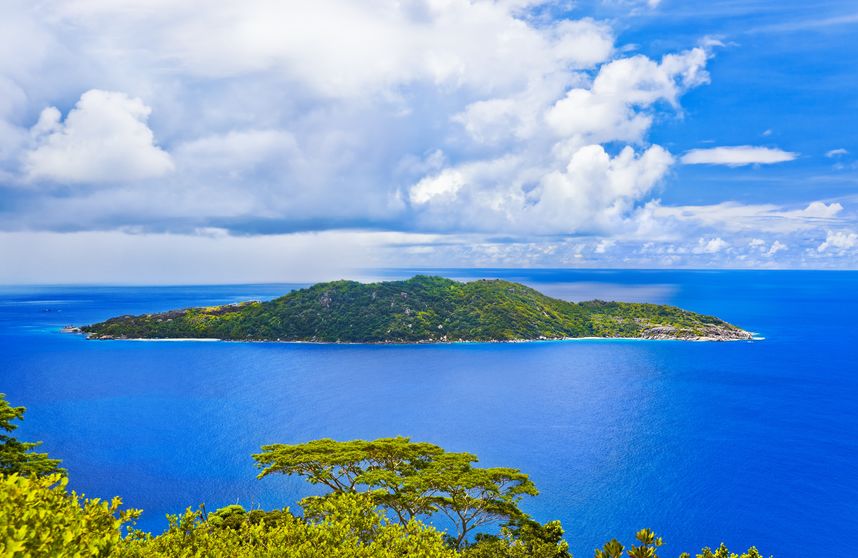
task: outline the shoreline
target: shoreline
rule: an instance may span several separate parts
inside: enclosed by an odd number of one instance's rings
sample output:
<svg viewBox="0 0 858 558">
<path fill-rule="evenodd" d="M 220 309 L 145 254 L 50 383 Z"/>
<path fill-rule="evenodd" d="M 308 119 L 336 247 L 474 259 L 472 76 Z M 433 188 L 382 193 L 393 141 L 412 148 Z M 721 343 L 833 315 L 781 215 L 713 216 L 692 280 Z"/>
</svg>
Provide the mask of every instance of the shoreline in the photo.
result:
<svg viewBox="0 0 858 558">
<path fill-rule="evenodd" d="M 468 340 L 446 341 L 427 340 L 421 341 L 358 341 L 354 342 L 344 341 L 324 341 L 253 339 L 242 340 L 234 339 L 208 338 L 112 338 L 93 337 L 75 328 L 61 328 L 61 333 L 70 333 L 82 335 L 86 340 L 95 341 L 171 342 L 200 342 L 251 343 L 301 344 L 310 345 L 355 345 L 376 346 L 380 345 L 403 346 L 448 345 L 463 344 L 503 344 L 590 341 L 659 341 L 710 342 L 762 341 L 766 338 L 759 336 L 754 332 L 747 332 L 750 336 L 745 338 L 694 337 L 690 338 L 613 337 L 599 337 L 595 336 L 535 339 L 485 340 Z"/>
</svg>

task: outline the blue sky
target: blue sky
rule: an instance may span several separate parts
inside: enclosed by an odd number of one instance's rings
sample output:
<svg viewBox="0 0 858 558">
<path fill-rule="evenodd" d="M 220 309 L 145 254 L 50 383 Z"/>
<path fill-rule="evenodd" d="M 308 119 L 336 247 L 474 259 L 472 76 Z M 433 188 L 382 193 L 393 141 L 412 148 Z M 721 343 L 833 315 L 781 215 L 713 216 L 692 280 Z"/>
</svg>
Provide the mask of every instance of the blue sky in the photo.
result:
<svg viewBox="0 0 858 558">
<path fill-rule="evenodd" d="M 0 283 L 97 282 L 149 283 L 316 280 L 346 275 L 367 267 L 528 267 L 855 268 L 858 254 L 858 72 L 858 7 L 853 2 L 657 1 L 424 0 L 185 2 L 162 0 L 7 1 L 0 6 L 0 260 Z"/>
</svg>

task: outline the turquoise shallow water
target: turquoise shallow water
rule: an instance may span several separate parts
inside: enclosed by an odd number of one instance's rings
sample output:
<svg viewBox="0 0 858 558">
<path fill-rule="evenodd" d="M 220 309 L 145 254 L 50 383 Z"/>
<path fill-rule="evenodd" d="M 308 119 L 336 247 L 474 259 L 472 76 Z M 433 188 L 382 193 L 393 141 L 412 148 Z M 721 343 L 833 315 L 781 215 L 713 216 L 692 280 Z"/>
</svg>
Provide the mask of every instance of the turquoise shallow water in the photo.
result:
<svg viewBox="0 0 858 558">
<path fill-rule="evenodd" d="M 291 505 L 309 490 L 299 479 L 257 479 L 250 455 L 265 443 L 303 441 L 321 437 L 366 438 L 401 434 L 479 455 L 484 465 L 515 466 L 530 474 L 543 493 L 524 505 L 539 520 L 562 519 L 576 556 L 589 556 L 594 546 L 613 536 L 630 538 L 636 529 L 648 525 L 666 536 L 666 556 L 722 541 L 739 548 L 753 544 L 780 558 L 839 555 L 842 541 L 858 538 L 858 327 L 858 272 L 668 272 L 660 271 L 444 270 L 453 277 L 498 276 L 526 282 L 549 294 L 572 299 L 598 298 L 663 302 L 717 315 L 765 337 L 764 341 L 728 343 L 605 341 L 389 346 L 174 342 L 92 342 L 57 331 L 65 324 L 89 323 L 112 315 L 277 296 L 295 285 L 252 285 L 212 287 L 12 287 L 0 288 L 0 391 L 30 409 L 20 437 L 45 440 L 45 450 L 64 459 L 74 487 L 94 496 L 122 495 L 127 504 L 146 510 L 139 526 L 160 531 L 164 515 L 204 501 L 210 509 L 233 502 L 268 507 Z"/>
</svg>

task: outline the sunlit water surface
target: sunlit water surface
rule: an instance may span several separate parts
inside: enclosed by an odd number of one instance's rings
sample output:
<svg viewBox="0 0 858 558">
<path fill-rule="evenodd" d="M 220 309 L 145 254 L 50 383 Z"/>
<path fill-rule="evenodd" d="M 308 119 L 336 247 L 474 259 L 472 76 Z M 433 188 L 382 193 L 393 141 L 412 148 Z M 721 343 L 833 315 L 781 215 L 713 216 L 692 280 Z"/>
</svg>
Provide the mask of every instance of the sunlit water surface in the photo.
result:
<svg viewBox="0 0 858 558">
<path fill-rule="evenodd" d="M 446 270 L 451 277 L 497 276 L 523 281 L 551 295 L 577 300 L 599 298 L 668 303 L 719 316 L 766 338 L 762 341 L 726 343 L 603 341 L 387 346 L 198 342 L 96 342 L 58 332 L 62 325 L 88 323 L 116 315 L 275 297 L 296 285 L 253 285 L 214 287 L 28 287 L 0 289 L 0 391 L 29 408 L 20 438 L 45 440 L 44 450 L 62 458 L 74 488 L 93 496 L 121 495 L 127 505 L 146 510 L 138 526 L 161 531 L 165 515 L 205 501 L 209 510 L 230 503 L 267 507 L 291 506 L 310 490 L 299 479 L 257 479 L 251 456 L 263 443 L 407 435 L 451 450 L 476 452 L 484 466 L 513 466 L 529 473 L 543 494 L 523 504 L 538 520 L 562 519 L 575 555 L 589 557 L 594 546 L 613 536 L 629 539 L 637 528 L 649 526 L 666 536 L 666 556 L 723 541 L 735 548 L 754 545 L 781 558 L 840 555 L 843 543 L 858 539 L 858 327 L 858 272 L 714 272 Z M 404 272 L 377 272 L 400 277 Z"/>
</svg>

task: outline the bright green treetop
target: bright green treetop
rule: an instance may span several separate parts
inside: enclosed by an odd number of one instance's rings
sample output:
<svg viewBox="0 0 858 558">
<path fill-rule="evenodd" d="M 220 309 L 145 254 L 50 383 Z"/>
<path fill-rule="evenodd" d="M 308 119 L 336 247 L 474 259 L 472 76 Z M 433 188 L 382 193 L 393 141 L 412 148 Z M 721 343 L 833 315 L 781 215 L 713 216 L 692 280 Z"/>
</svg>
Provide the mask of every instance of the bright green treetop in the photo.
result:
<svg viewBox="0 0 858 558">
<path fill-rule="evenodd" d="M 9 435 L 18 426 L 11 421 L 22 420 L 26 409 L 22 407 L 12 407 L 5 398 L 5 394 L 0 393 L 0 435 L 0 475 L 20 474 L 25 475 L 46 475 L 65 472 L 59 466 L 61 460 L 49 458 L 47 454 L 31 451 L 42 443 L 40 442 L 22 442 Z"/>
<path fill-rule="evenodd" d="M 66 491 L 67 480 L 64 476 L 56 474 L 39 477 L 13 474 L 0 477 L 0 556 L 12 558 L 39 557 L 101 557 L 114 556 L 122 542 L 121 527 L 138 516 L 139 512 L 135 510 L 120 511 L 121 500 L 116 498 L 109 502 L 96 499 L 84 499 L 73 492 Z"/>
<path fill-rule="evenodd" d="M 304 476 L 310 483 L 325 485 L 335 494 L 342 493 L 365 492 L 371 495 L 376 503 L 392 510 L 403 524 L 414 518 L 440 512 L 447 516 L 457 528 L 453 546 L 460 547 L 473 530 L 489 523 L 507 521 L 525 516 L 518 506 L 523 496 L 539 494 L 525 473 L 513 468 L 480 468 L 473 465 L 477 460 L 473 454 L 448 452 L 430 443 L 412 443 L 409 438 L 397 437 L 371 441 L 359 440 L 340 442 L 328 439 L 293 445 L 281 444 L 263 446 L 263 452 L 254 456 L 262 471 L 260 477 L 275 473 Z M 314 498 L 308 498 L 302 504 L 312 508 Z"/>
<path fill-rule="evenodd" d="M 183 515 L 168 516 L 169 528 L 159 536 L 136 530 L 122 538 L 123 527 L 139 516 L 139 510 L 120 510 L 121 500 L 86 499 L 68 490 L 64 475 L 40 473 L 59 461 L 37 458 L 34 465 L 19 453 L 3 463 L 28 472 L 0 475 L 0 557 L 19 558 L 48 556 L 80 558 L 571 558 L 559 521 L 538 524 L 517 508 L 521 497 L 538 493 L 527 476 L 514 468 L 474 468 L 475 455 L 448 452 L 430 443 L 413 443 L 407 438 L 400 437 L 366 441 L 338 442 L 328 439 L 293 445 L 278 444 L 265 447 L 255 458 L 264 476 L 274 473 L 295 474 L 332 489 L 328 496 L 304 499 L 304 517 L 294 515 L 288 510 L 246 510 L 240 505 L 229 505 L 210 514 L 188 508 Z M 655 558 L 663 540 L 647 528 L 635 534 L 639 544 L 627 550 L 628 558 Z M 457 537 L 447 537 L 414 516 L 438 513 L 446 514 L 457 527 Z M 696 558 L 763 558 L 754 547 L 739 556 L 722 545 L 714 551 L 705 547 Z M 11 407 L 0 395 L 0 428 L 7 432 L 15 430 L 10 421 L 21 419 L 25 409 Z M 595 551 L 596 558 L 620 558 L 625 548 L 614 539 Z M 470 545 L 465 537 L 476 528 L 498 521 L 505 521 L 499 536 L 480 532 Z M 390 521 L 385 509 L 395 511 L 399 521 Z M 26 457 L 33 444 L 23 444 Z"/>
</svg>

